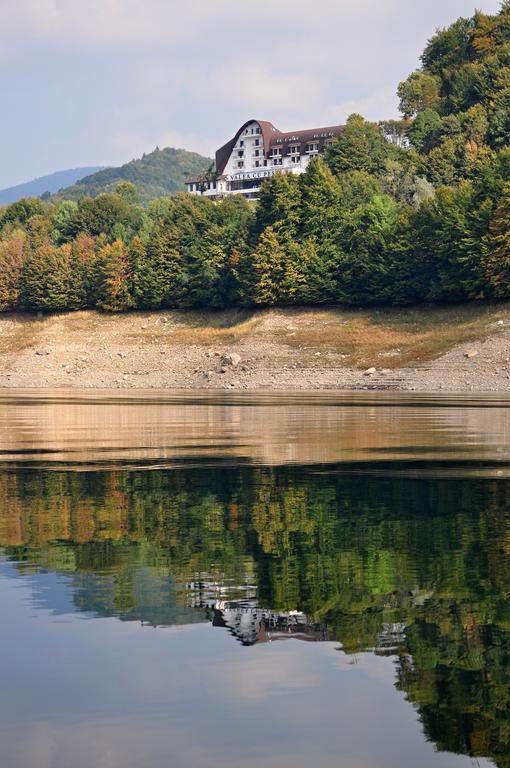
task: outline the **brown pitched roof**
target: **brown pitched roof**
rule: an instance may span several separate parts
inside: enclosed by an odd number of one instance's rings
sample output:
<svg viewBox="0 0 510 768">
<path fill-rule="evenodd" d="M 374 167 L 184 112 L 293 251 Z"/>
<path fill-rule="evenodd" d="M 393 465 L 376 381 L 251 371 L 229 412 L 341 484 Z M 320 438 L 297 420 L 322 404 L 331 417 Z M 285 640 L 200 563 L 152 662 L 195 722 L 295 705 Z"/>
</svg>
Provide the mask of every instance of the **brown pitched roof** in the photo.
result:
<svg viewBox="0 0 510 768">
<path fill-rule="evenodd" d="M 267 157 L 272 148 L 280 146 L 284 147 L 297 143 L 301 144 L 306 142 L 313 141 L 319 142 L 322 150 L 325 141 L 339 135 L 344 127 L 340 125 L 321 128 L 314 128 L 291 132 L 282 132 L 275 128 L 273 124 L 267 121 L 251 119 L 241 126 L 233 138 L 219 149 L 216 153 L 216 169 L 219 174 L 223 173 L 235 145 L 239 137 L 250 123 L 256 122 L 261 129 L 263 141 L 264 155 Z"/>
<path fill-rule="evenodd" d="M 323 145 L 328 139 L 336 138 L 343 130 L 343 125 L 306 129 L 298 131 L 288 132 L 281 132 L 277 131 L 271 138 L 269 150 L 275 147 L 284 147 L 298 144 L 301 145 L 306 143 L 313 142 Z"/>
<path fill-rule="evenodd" d="M 223 173 L 226 165 L 234 147 L 239 137 L 248 125 L 254 122 L 258 124 L 262 132 L 263 144 L 265 154 L 269 151 L 271 136 L 277 133 L 279 133 L 271 122 L 251 119 L 244 123 L 232 139 L 219 149 L 216 153 L 216 169 L 218 173 Z"/>
</svg>

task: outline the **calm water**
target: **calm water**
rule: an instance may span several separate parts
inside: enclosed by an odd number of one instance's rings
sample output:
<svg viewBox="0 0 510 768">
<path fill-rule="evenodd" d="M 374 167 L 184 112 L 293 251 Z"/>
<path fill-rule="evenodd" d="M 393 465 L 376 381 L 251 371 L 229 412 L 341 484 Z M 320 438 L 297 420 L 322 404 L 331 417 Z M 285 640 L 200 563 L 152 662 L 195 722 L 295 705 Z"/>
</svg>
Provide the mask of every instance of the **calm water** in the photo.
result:
<svg viewBox="0 0 510 768">
<path fill-rule="evenodd" d="M 294 768 L 443 768 L 510 764 L 510 400 L 372 395 L 287 396 L 185 395 L 153 392 L 127 396 L 59 391 L 49 395 L 36 392 L 0 393 L 0 768 Z"/>
</svg>

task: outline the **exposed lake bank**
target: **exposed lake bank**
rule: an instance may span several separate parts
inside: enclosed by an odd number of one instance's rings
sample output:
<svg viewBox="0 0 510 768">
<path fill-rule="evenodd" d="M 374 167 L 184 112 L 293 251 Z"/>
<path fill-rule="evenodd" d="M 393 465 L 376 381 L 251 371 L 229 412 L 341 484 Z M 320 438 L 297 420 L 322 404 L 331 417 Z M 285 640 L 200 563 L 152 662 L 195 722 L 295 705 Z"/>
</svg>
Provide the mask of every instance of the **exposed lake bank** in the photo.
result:
<svg viewBox="0 0 510 768">
<path fill-rule="evenodd" d="M 357 310 L 333 309 L 287 309 L 132 313 L 117 315 L 86 311 L 38 317 L 22 314 L 0 316 L 0 387 L 170 388 L 175 389 L 313 390 L 371 389 L 432 392 L 510 391 L 510 304 L 472 304 L 455 307 Z"/>
</svg>

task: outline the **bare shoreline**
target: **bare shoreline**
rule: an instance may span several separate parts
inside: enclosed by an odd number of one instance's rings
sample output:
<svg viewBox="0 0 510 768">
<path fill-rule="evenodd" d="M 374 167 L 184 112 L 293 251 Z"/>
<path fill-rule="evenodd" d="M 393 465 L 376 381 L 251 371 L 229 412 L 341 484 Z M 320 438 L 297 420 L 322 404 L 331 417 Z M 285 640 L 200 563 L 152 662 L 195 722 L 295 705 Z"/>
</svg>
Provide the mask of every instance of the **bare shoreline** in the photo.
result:
<svg viewBox="0 0 510 768">
<path fill-rule="evenodd" d="M 85 311 L 40 317 L 19 314 L 0 316 L 0 388 L 50 388 L 301 391 L 490 392 L 510 392 L 510 303 L 470 305 L 457 308 L 424 308 L 404 310 L 272 309 L 253 311 L 197 312 L 158 312 L 111 315 Z"/>
</svg>

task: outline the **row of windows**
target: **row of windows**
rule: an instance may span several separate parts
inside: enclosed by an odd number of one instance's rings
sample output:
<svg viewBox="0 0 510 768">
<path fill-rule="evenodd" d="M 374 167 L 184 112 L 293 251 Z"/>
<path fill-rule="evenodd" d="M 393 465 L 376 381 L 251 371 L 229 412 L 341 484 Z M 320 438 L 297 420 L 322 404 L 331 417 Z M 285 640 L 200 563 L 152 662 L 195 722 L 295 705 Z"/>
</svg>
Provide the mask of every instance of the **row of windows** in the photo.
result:
<svg viewBox="0 0 510 768">
<path fill-rule="evenodd" d="M 189 190 L 191 192 L 195 191 L 196 192 L 202 192 L 206 189 L 216 189 L 217 185 L 216 181 L 208 181 L 210 182 L 196 183 L 192 183 L 188 184 Z"/>
<path fill-rule="evenodd" d="M 255 163 L 255 167 L 259 168 L 260 167 L 266 167 L 267 165 L 267 161 L 265 160 L 256 160 Z M 240 168 L 244 168 L 244 160 L 240 160 L 239 162 L 238 160 L 237 167 Z"/>
<path fill-rule="evenodd" d="M 267 167 L 267 160 L 256 160 L 254 164 L 256 168 L 263 167 Z M 283 164 L 283 159 L 280 157 L 276 157 L 271 161 L 274 166 Z M 299 164 L 301 159 L 300 155 L 290 157 L 292 164 Z M 244 160 L 237 161 L 237 168 L 244 168 Z"/>
<path fill-rule="evenodd" d="M 306 153 L 319 152 L 319 144 L 314 142 L 306 143 L 305 150 Z M 288 154 L 291 156 L 300 154 L 300 145 L 293 145 L 289 147 Z M 280 157 L 282 154 L 282 147 L 274 147 L 271 151 L 271 157 Z"/>
</svg>

